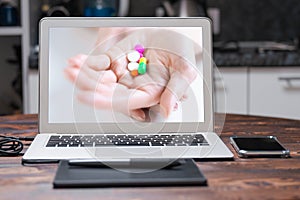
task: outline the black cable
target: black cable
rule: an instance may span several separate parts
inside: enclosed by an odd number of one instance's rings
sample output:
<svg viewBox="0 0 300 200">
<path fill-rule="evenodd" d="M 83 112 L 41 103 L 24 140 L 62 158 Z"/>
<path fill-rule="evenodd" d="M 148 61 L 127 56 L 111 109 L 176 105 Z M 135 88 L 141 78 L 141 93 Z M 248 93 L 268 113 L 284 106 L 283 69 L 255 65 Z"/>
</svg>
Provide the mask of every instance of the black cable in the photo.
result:
<svg viewBox="0 0 300 200">
<path fill-rule="evenodd" d="M 33 141 L 34 137 L 16 137 L 0 135 L 0 156 L 19 156 L 24 154 L 20 152 L 23 150 L 24 145 L 22 141 L 20 140 L 27 141 Z"/>
</svg>

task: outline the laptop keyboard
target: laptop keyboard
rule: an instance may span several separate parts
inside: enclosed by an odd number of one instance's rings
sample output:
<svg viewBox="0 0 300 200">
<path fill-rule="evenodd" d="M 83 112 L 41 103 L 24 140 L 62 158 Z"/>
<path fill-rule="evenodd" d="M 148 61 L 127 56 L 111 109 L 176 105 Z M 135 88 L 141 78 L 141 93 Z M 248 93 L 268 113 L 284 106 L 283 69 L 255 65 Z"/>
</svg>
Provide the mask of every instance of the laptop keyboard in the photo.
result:
<svg viewBox="0 0 300 200">
<path fill-rule="evenodd" d="M 176 135 L 150 135 L 52 135 L 48 141 L 46 147 L 93 147 L 116 146 L 205 146 L 209 145 L 207 141 L 202 134 Z"/>
</svg>

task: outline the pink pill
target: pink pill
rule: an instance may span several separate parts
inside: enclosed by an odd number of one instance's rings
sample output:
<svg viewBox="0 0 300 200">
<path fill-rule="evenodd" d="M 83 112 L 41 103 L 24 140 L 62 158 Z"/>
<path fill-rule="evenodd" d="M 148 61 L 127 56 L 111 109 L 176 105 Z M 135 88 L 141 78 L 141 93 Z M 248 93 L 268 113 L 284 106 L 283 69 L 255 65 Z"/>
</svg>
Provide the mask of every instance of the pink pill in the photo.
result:
<svg viewBox="0 0 300 200">
<path fill-rule="evenodd" d="M 143 54 L 144 50 L 145 50 L 143 46 L 139 44 L 135 45 L 134 49 L 137 51 L 141 54 Z"/>
</svg>

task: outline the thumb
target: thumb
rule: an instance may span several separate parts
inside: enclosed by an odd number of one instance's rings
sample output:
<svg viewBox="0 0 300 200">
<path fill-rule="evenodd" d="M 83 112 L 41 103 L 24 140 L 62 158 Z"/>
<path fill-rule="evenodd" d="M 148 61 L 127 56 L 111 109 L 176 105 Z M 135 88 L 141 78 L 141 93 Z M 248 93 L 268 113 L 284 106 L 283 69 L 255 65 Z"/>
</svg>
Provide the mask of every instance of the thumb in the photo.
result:
<svg viewBox="0 0 300 200">
<path fill-rule="evenodd" d="M 146 117 L 145 112 L 141 109 L 137 109 L 135 110 L 131 110 L 129 116 L 138 121 L 145 121 Z"/>
<path fill-rule="evenodd" d="M 184 96 L 189 86 L 196 77 L 197 75 L 197 71 L 191 66 L 185 65 L 180 66 L 182 67 L 180 71 L 179 70 L 175 70 L 171 73 L 169 81 L 166 86 L 162 94 L 160 99 L 160 103 L 162 115 L 166 118 L 168 117 L 173 110 L 176 104 L 176 102 L 181 100 Z"/>
<path fill-rule="evenodd" d="M 120 47 L 116 45 L 114 46 L 108 50 L 105 54 L 110 58 L 111 68 L 117 76 L 119 78 L 123 76 L 126 72 L 127 62 L 126 55 L 126 51 L 120 48 Z"/>
</svg>

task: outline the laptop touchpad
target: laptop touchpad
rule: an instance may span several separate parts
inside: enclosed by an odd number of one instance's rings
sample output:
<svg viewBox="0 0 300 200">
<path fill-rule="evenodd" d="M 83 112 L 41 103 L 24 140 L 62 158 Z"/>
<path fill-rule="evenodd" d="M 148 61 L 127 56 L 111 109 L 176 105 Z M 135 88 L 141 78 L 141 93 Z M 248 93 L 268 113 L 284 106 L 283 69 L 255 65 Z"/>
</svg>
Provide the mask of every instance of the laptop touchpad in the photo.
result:
<svg viewBox="0 0 300 200">
<path fill-rule="evenodd" d="M 114 147 L 116 148 L 97 148 L 95 152 L 95 156 L 98 158 L 147 158 L 158 157 L 162 157 L 163 154 L 161 148 L 137 148 L 118 148 Z"/>
</svg>

